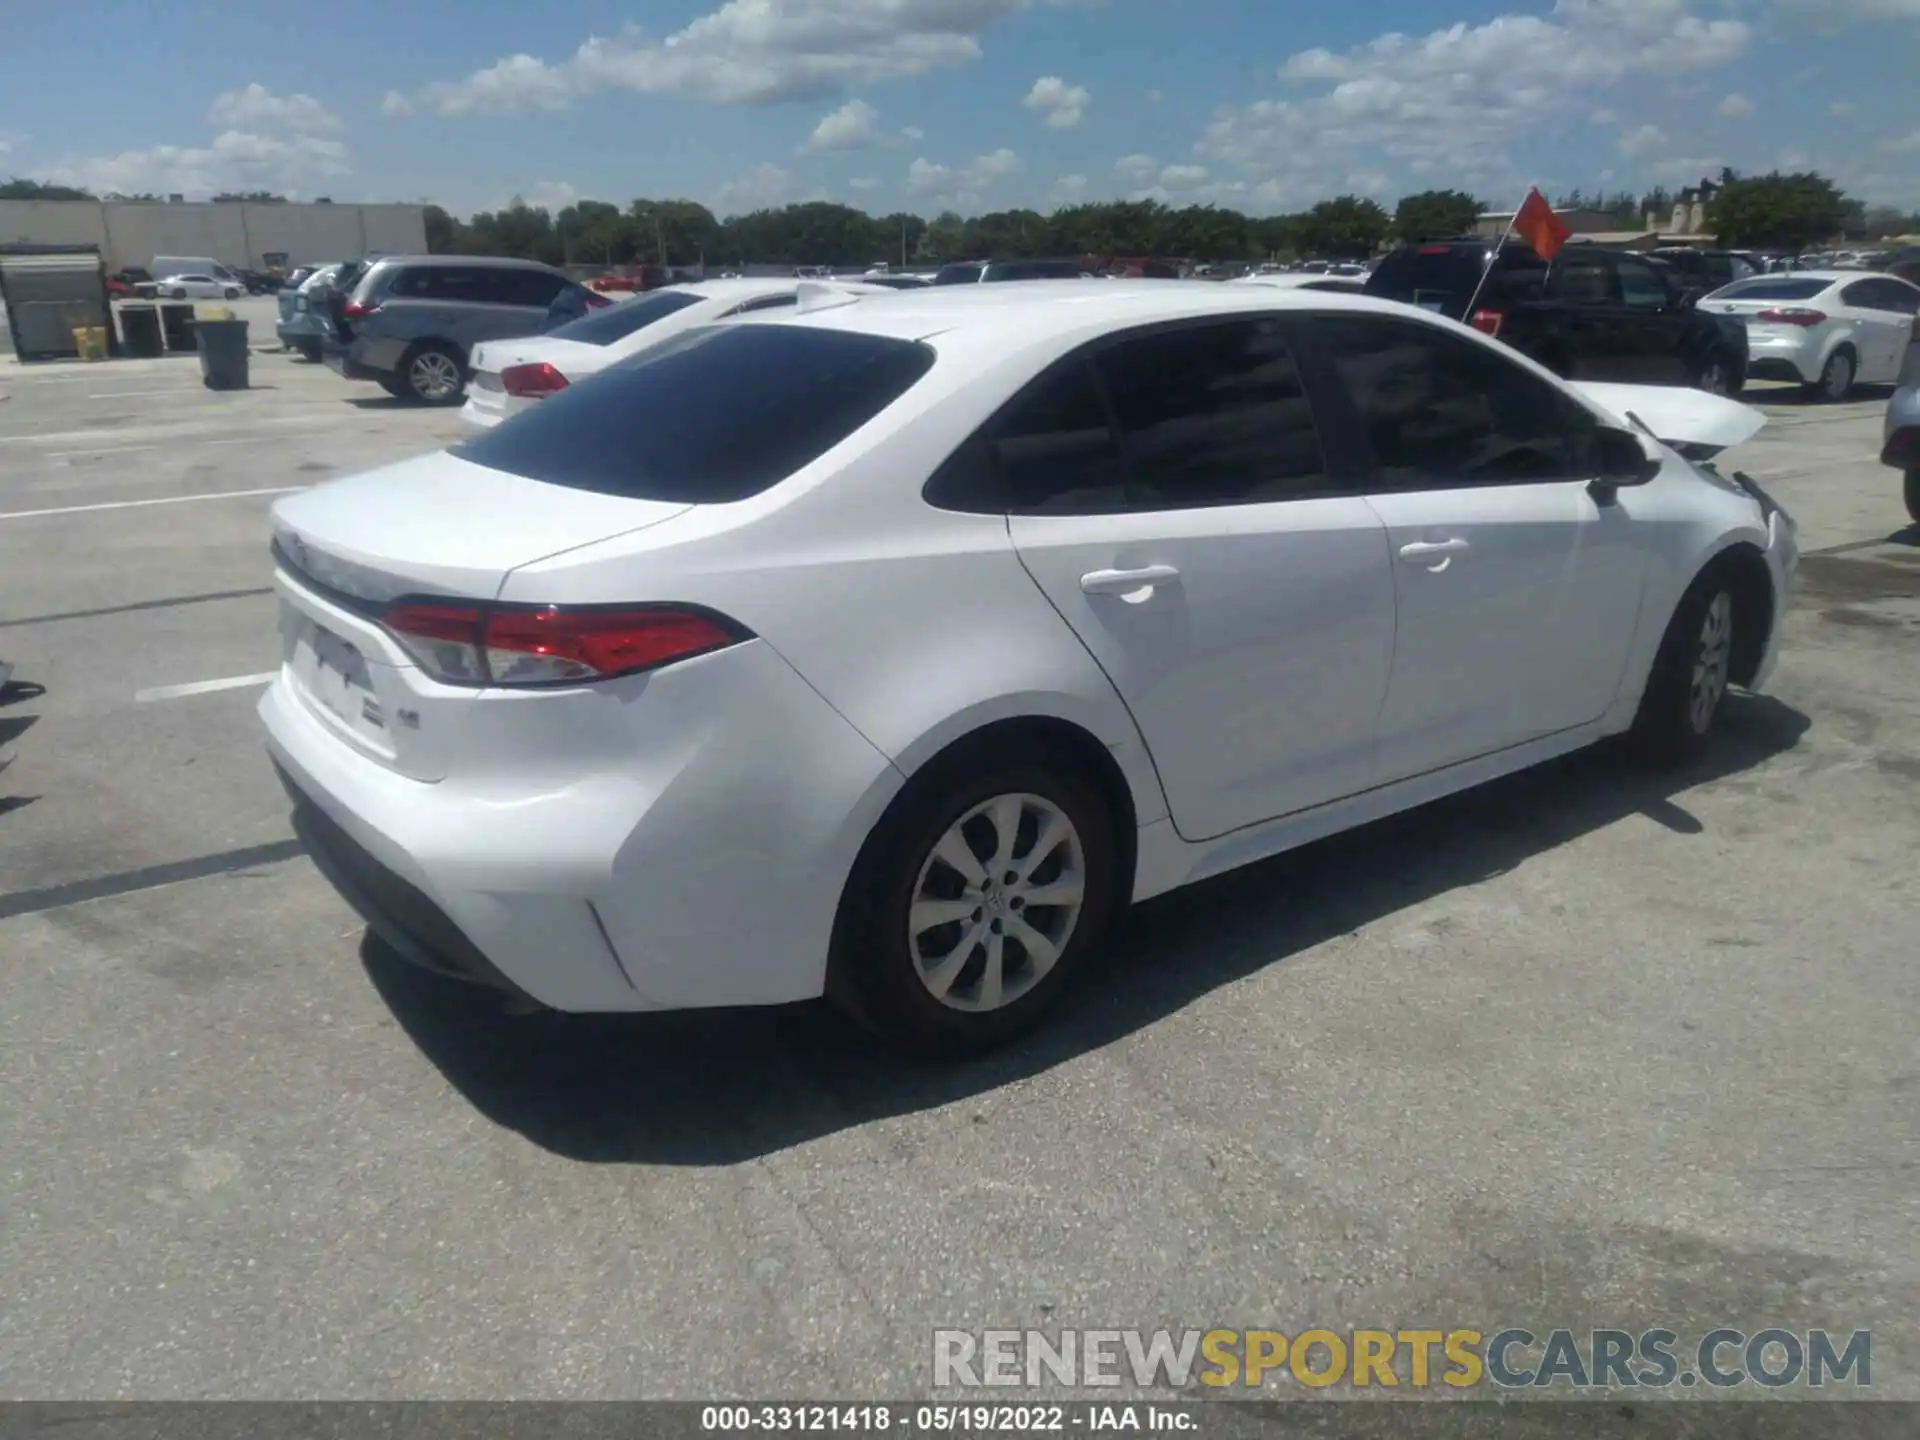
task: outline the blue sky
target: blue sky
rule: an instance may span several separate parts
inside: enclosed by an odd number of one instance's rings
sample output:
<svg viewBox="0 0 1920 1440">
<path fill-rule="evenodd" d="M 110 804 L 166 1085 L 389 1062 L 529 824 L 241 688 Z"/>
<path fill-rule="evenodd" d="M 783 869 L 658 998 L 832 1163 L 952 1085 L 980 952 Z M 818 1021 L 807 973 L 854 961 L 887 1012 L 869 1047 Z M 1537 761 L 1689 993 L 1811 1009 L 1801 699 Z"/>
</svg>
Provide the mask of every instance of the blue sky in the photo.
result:
<svg viewBox="0 0 1920 1440">
<path fill-rule="evenodd" d="M 1376 0 L 1370 4 L 1115 0 L 594 0 L 537 6 L 518 0 L 329 0 L 324 4 L 97 1 L 64 7 L 10 6 L 0 58 L 0 172 L 113 189 L 205 194 L 220 188 L 271 188 L 302 197 L 437 201 L 462 214 L 508 201 L 686 196 L 728 213 L 810 197 L 926 213 L 1144 195 L 1275 213 L 1349 190 L 1391 201 L 1412 189 L 1455 186 L 1510 205 L 1530 182 L 1551 189 L 1689 184 L 1724 163 L 1743 169 L 1814 166 L 1868 201 L 1920 207 L 1920 0 Z"/>
</svg>

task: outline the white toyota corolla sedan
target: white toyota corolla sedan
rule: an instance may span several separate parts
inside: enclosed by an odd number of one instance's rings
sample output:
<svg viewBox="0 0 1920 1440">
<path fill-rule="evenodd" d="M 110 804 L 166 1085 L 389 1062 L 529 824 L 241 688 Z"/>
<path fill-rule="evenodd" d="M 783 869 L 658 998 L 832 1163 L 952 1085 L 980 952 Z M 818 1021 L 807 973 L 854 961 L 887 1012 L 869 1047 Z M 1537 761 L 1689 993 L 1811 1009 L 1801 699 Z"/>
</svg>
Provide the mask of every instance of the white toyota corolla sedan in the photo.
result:
<svg viewBox="0 0 1920 1440">
<path fill-rule="evenodd" d="M 593 377 L 463 446 L 281 499 L 273 511 L 285 661 L 260 710 L 313 859 L 406 957 L 568 1011 L 766 1004 L 828 994 L 904 1045 L 953 1053 L 1000 1042 L 1049 1008 L 1123 906 L 1627 731 L 1651 755 L 1685 759 L 1706 744 L 1727 685 L 1760 686 L 1774 657 L 1797 556 L 1793 523 L 1765 494 L 1700 459 L 1760 428 L 1757 411 L 1688 389 L 1569 385 L 1500 344 L 1413 307 L 1325 293 L 1143 281 L 1116 287 L 1044 282 L 858 297 L 810 291 L 792 309 L 692 331 Z"/>
</svg>

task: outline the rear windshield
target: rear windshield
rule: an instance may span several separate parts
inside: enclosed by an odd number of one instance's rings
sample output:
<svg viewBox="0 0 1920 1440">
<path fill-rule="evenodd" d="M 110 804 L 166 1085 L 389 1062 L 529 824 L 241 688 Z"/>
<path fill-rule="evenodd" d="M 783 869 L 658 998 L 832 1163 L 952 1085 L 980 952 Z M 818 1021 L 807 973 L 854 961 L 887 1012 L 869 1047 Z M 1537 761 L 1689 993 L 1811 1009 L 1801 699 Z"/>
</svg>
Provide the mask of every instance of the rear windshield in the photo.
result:
<svg viewBox="0 0 1920 1440">
<path fill-rule="evenodd" d="M 610 495 L 682 503 L 727 503 L 758 494 L 800 469 L 861 428 L 914 385 L 934 363 L 933 350 L 916 342 L 804 326 L 743 324 L 696 328 L 610 367 L 588 382 L 563 391 L 451 452 L 476 464 L 548 483 Z"/>
<path fill-rule="evenodd" d="M 659 290 L 632 300 L 618 302 L 547 332 L 548 338 L 559 338 L 603 347 L 623 338 L 673 313 L 698 303 L 699 296 L 683 291 Z"/>
<path fill-rule="evenodd" d="M 1715 292 L 1713 299 L 1773 300 L 1799 300 L 1811 298 L 1827 289 L 1833 282 L 1827 279 L 1805 278 L 1764 277 L 1734 282 Z"/>
</svg>

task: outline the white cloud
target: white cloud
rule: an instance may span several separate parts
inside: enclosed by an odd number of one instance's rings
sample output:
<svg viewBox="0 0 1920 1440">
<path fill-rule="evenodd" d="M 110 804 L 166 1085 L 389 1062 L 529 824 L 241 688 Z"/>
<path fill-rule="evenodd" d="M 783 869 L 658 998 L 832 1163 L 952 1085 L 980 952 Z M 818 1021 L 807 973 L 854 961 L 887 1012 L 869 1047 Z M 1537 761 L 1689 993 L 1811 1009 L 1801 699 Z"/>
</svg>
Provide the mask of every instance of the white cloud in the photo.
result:
<svg viewBox="0 0 1920 1440">
<path fill-rule="evenodd" d="M 1687 0 L 1559 0 L 1550 14 L 1502 14 L 1478 26 L 1461 23 L 1420 36 L 1392 32 L 1340 53 L 1319 47 L 1295 53 L 1279 67 L 1278 76 L 1291 94 L 1221 111 L 1200 137 L 1198 152 L 1291 191 L 1329 188 L 1355 169 L 1401 177 L 1423 162 L 1455 184 L 1493 188 L 1524 183 L 1510 152 L 1517 142 L 1548 137 L 1578 100 L 1635 77 L 1714 69 L 1742 57 L 1754 32 L 1745 21 L 1689 14 Z"/>
<path fill-rule="evenodd" d="M 1070 85 L 1058 75 L 1047 75 L 1037 79 L 1021 103 L 1027 108 L 1043 115 L 1047 125 L 1052 128 L 1065 129 L 1077 127 L 1084 117 L 1084 111 L 1090 100 L 1090 93 L 1085 87 Z"/>
<path fill-rule="evenodd" d="M 256 81 L 239 90 L 223 93 L 214 99 L 208 117 L 211 123 L 224 129 L 288 135 L 335 135 L 343 129 L 340 117 L 311 96 L 301 93 L 278 97 Z"/>
<path fill-rule="evenodd" d="M 511 55 L 460 80 L 427 85 L 417 97 L 442 114 L 562 108 L 589 94 L 612 89 L 673 94 L 720 102 L 760 104 L 828 96 L 845 90 L 967 65 L 981 57 L 980 34 L 1032 0 L 732 0 L 659 41 L 633 26 L 613 37 L 590 37 L 570 57 L 552 62 L 526 54 Z"/>
<path fill-rule="evenodd" d="M 1164 92 L 1160 89 L 1156 88 L 1147 91 L 1145 97 L 1148 103 L 1158 104 L 1165 100 Z"/>
<path fill-rule="evenodd" d="M 574 185 L 566 181 L 541 180 L 519 196 L 527 205 L 556 212 L 576 202 L 580 197 L 580 190 Z"/>
<path fill-rule="evenodd" d="M 1776 158 L 1776 167 L 1784 171 L 1797 172 L 1804 170 L 1809 165 L 1809 156 L 1805 151 L 1791 150 L 1780 151 Z"/>
<path fill-rule="evenodd" d="M 1716 107 L 1716 113 L 1722 117 L 1733 118 L 1743 118 L 1753 115 L 1755 108 L 1754 103 L 1745 95 L 1739 92 L 1732 92 L 1725 96 Z"/>
<path fill-rule="evenodd" d="M 955 166 L 933 163 L 923 157 L 916 158 L 908 167 L 906 181 L 908 192 L 950 206 L 965 209 L 981 206 L 1001 182 L 1024 171 L 1024 161 L 1010 149 L 1002 148 Z"/>
<path fill-rule="evenodd" d="M 1830 104 L 1828 108 L 1830 116 L 1843 117 L 1854 115 L 1857 107 L 1851 102 L 1837 101 Z"/>
<path fill-rule="evenodd" d="M 717 215 L 724 216 L 777 207 L 795 200 L 791 176 L 786 170 L 770 163 L 761 163 L 722 187 L 715 193 L 713 209 Z"/>
<path fill-rule="evenodd" d="M 1645 124 L 1621 135 L 1616 146 L 1622 155 L 1637 157 L 1651 155 L 1662 149 L 1667 143 L 1667 136 L 1657 125 Z"/>
<path fill-rule="evenodd" d="M 880 177 L 868 175 L 852 177 L 847 182 L 849 188 L 858 191 L 869 191 L 879 188 L 882 183 Z"/>
<path fill-rule="evenodd" d="M 855 98 L 821 118 L 805 142 L 795 150 L 797 154 L 849 151 L 876 148 L 899 148 L 916 142 L 922 138 L 922 132 L 914 127 L 907 127 L 896 133 L 883 132 L 878 125 L 879 112 L 863 100 Z"/>
<path fill-rule="evenodd" d="M 308 95 L 276 96 L 258 83 L 217 96 L 208 111 L 214 123 L 227 125 L 204 146 L 163 144 L 96 157 L 64 157 L 46 169 L 46 179 L 101 192 L 180 194 L 199 199 L 221 192 L 265 190 L 297 198 L 329 187 L 329 182 L 354 173 L 349 152 L 337 135 L 342 127 L 339 117 Z"/>
<path fill-rule="evenodd" d="M 413 103 L 402 93 L 396 90 L 390 90 L 383 96 L 380 107 L 382 114 L 391 117 L 407 116 L 414 113 Z"/>
<path fill-rule="evenodd" d="M 1717 176 L 1726 162 L 1719 156 L 1675 157 L 1659 160 L 1648 166 L 1648 172 L 1655 180 L 1689 185 Z"/>
<path fill-rule="evenodd" d="M 0 131 L 0 156 L 8 155 L 16 146 L 23 147 L 31 137 L 22 132 L 10 131 Z"/>
<path fill-rule="evenodd" d="M 1062 204 L 1075 204 L 1085 199 L 1090 183 L 1086 175 L 1078 173 L 1060 175 L 1055 181 L 1052 192 L 1055 203 Z"/>
<path fill-rule="evenodd" d="M 1916 131 L 1905 136 L 1883 142 L 1878 148 L 1884 153 L 1899 154 L 1909 154 L 1920 153 L 1920 131 Z"/>
<path fill-rule="evenodd" d="M 1115 161 L 1113 168 L 1116 176 L 1125 183 L 1138 187 L 1152 184 L 1158 175 L 1159 163 L 1153 156 L 1144 154 L 1130 154 Z"/>
</svg>

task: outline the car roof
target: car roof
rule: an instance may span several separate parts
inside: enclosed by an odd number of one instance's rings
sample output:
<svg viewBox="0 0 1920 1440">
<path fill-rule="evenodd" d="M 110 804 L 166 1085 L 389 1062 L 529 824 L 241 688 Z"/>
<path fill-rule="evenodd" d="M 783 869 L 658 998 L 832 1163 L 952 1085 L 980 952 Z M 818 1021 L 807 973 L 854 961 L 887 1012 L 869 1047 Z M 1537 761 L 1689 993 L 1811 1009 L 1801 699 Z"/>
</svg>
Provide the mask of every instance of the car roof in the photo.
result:
<svg viewBox="0 0 1920 1440">
<path fill-rule="evenodd" d="M 1191 281 L 1143 280 L 1038 280 L 975 288 L 929 287 L 887 293 L 795 312 L 782 310 L 744 317 L 739 322 L 807 325 L 906 340 L 943 339 L 943 348 L 962 348 L 976 340 L 1005 353 L 1067 335 L 1089 338 L 1111 329 L 1217 315 L 1274 310 L 1336 310 L 1409 317 L 1409 307 L 1356 294 L 1254 285 L 1233 287 Z"/>
<path fill-rule="evenodd" d="M 403 266 L 430 265 L 453 267 L 487 267 L 525 269 L 550 273 L 556 268 L 539 261 L 512 257 L 457 255 L 384 255 L 373 259 L 369 268 L 373 265 Z"/>
<path fill-rule="evenodd" d="M 788 275 L 756 278 L 723 278 L 675 283 L 635 294 L 635 299 L 664 291 L 683 292 L 714 299 L 734 297 L 747 298 L 756 294 L 779 293 L 796 290 L 800 284 L 830 283 Z"/>
</svg>

